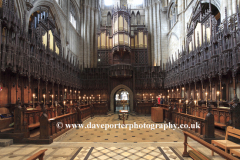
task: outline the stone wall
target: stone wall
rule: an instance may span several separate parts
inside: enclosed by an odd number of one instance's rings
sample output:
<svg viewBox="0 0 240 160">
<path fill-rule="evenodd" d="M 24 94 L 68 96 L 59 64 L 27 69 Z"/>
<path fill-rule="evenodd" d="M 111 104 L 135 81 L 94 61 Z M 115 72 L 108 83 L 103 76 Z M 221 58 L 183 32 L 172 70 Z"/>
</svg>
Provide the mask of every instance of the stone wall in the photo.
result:
<svg viewBox="0 0 240 160">
<path fill-rule="evenodd" d="M 60 5 L 54 0 L 28 0 L 33 6 L 32 8 L 28 8 L 25 0 L 16 0 L 16 6 L 19 16 L 23 19 L 25 10 L 26 14 L 26 26 L 28 26 L 28 21 L 31 14 L 38 10 L 40 6 L 48 6 L 53 14 L 55 15 L 57 25 L 60 31 L 61 35 L 62 46 L 66 57 L 72 57 L 75 59 L 79 60 L 81 66 L 88 67 L 97 67 L 97 49 L 96 45 L 97 41 L 96 34 L 99 28 L 107 24 L 107 15 L 109 11 L 112 15 L 111 10 L 118 5 L 124 5 L 130 7 L 130 6 L 136 17 L 137 12 L 140 11 L 141 20 L 140 24 L 144 24 L 147 28 L 149 32 L 148 40 L 149 50 L 149 65 L 159 66 L 163 63 L 166 63 L 170 56 L 175 58 L 175 53 L 182 50 L 182 46 L 185 46 L 186 41 L 187 25 L 191 16 L 193 7 L 197 2 L 197 0 L 143 0 L 143 4 L 139 5 L 134 4 L 132 0 L 113 0 L 113 5 L 106 6 L 103 0 L 60 0 Z M 227 7 L 227 12 L 228 16 L 236 13 L 236 5 L 240 4 L 239 0 L 211 0 L 211 3 L 217 7 L 220 11 L 222 21 L 225 17 L 225 7 Z M 176 22 L 170 28 L 169 23 L 169 14 L 172 3 L 176 3 L 176 13 L 177 11 Z M 76 10 L 77 24 L 76 30 L 69 21 L 70 15 L 70 3 L 73 3 Z M 202 0 L 208 4 L 209 0 Z M 110 29 L 111 25 L 108 26 Z"/>
</svg>

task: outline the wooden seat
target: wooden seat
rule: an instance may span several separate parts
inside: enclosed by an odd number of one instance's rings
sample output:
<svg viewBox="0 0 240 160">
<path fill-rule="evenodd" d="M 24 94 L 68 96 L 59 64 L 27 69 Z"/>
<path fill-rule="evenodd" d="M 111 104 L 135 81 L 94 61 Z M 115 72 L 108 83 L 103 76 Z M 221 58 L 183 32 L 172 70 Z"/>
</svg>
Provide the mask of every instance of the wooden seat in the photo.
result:
<svg viewBox="0 0 240 160">
<path fill-rule="evenodd" d="M 214 125 L 220 128 L 226 128 L 226 125 L 224 124 L 215 122 Z"/>
<path fill-rule="evenodd" d="M 211 159 L 207 157 L 207 156 L 200 152 L 199 151 L 197 152 L 193 150 L 189 150 L 188 152 L 189 156 L 193 158 L 195 160 L 209 160 Z"/>
<path fill-rule="evenodd" d="M 38 122 L 34 124 L 30 124 L 28 127 L 30 130 L 35 128 L 40 127 L 40 122 Z"/>
<path fill-rule="evenodd" d="M 230 149 L 230 154 L 233 155 L 233 154 L 239 157 L 240 157 L 240 149 Z"/>
<path fill-rule="evenodd" d="M 240 139 L 240 130 L 238 129 L 233 128 L 235 127 L 229 126 L 228 125 L 226 133 L 225 140 L 213 140 L 211 141 L 212 145 L 215 145 L 225 150 L 226 153 L 228 153 L 228 150 L 233 149 L 240 149 L 240 145 L 228 140 L 228 136 L 230 136 Z M 212 155 L 214 155 L 214 153 L 212 150 Z"/>
<path fill-rule="evenodd" d="M 43 149 L 45 150 L 41 150 L 33 155 L 26 160 L 37 160 L 35 159 L 43 160 L 44 155 L 47 150 L 48 149 Z"/>
</svg>

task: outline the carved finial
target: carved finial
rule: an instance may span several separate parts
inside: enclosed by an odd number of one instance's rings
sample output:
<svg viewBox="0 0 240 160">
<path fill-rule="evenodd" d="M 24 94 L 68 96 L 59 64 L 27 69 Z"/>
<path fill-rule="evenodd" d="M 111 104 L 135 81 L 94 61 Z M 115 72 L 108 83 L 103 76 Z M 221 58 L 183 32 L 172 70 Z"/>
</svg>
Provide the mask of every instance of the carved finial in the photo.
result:
<svg viewBox="0 0 240 160">
<path fill-rule="evenodd" d="M 237 15 L 238 27 L 238 31 L 240 27 L 239 12 L 239 6 L 237 4 Z"/>
<path fill-rule="evenodd" d="M 18 96 L 17 105 L 21 105 L 21 102 L 19 97 Z"/>
<path fill-rule="evenodd" d="M 191 94 L 190 101 L 193 101 L 193 98 Z"/>
<path fill-rule="evenodd" d="M 236 93 L 233 100 L 234 103 L 239 103 L 239 100 Z"/>
<path fill-rule="evenodd" d="M 210 113 L 212 109 L 211 106 L 211 104 L 207 102 L 207 107 L 208 113 Z"/>
<path fill-rule="evenodd" d="M 212 11 L 211 4 L 211 0 L 210 0 L 209 5 L 209 9 L 211 13 Z"/>
<path fill-rule="evenodd" d="M 225 23 L 227 26 L 228 28 L 227 21 L 227 7 L 225 7 Z"/>
</svg>

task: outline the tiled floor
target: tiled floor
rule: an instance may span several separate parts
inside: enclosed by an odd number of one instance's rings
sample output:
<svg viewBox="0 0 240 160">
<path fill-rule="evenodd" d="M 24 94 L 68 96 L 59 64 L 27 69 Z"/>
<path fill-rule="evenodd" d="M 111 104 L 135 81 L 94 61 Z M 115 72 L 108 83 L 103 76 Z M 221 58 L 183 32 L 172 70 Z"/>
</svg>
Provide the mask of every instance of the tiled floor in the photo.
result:
<svg viewBox="0 0 240 160">
<path fill-rule="evenodd" d="M 130 160 L 148 159 L 163 160 L 168 158 L 171 159 L 179 159 L 182 158 L 178 155 L 174 154 L 174 152 L 168 147 L 134 147 L 136 148 L 128 147 L 123 147 L 119 148 L 115 147 L 108 147 L 110 148 L 104 147 L 98 147 L 94 149 L 89 157 L 90 160 L 97 159 L 117 159 L 115 160 L 122 159 L 132 159 Z"/>
<path fill-rule="evenodd" d="M 70 130 L 63 135 L 54 140 L 53 144 L 47 145 L 12 145 L 8 147 L 0 147 L 0 160 L 24 160 L 40 150 L 47 149 L 45 153 L 44 159 L 47 160 L 98 160 L 139 160 L 143 159 L 148 160 L 158 160 L 156 159 L 165 160 L 163 159 L 172 160 L 189 160 L 189 157 L 182 157 L 183 149 L 183 135 L 180 130 L 175 130 L 169 129 L 165 130 L 158 128 L 154 130 L 146 129 L 131 129 L 133 130 L 119 128 L 117 129 L 74 129 Z M 87 120 L 83 123 L 87 125 L 90 121 L 93 124 L 117 124 L 123 122 L 119 120 L 117 115 L 111 115 L 113 116 L 97 117 Z M 212 158 L 211 151 L 193 140 L 189 139 L 188 142 L 191 146 L 203 153 L 214 160 L 222 159 L 220 156 L 216 155 Z M 139 124 L 143 123 L 154 124 L 149 116 L 130 116 L 126 123 L 130 124 L 135 122 Z"/>
<path fill-rule="evenodd" d="M 103 142 L 105 143 L 83 142 L 80 143 L 78 142 L 71 143 L 67 142 L 55 142 L 49 145 L 14 145 L 7 147 L 0 148 L 0 160 L 25 160 L 32 155 L 40 150 L 47 149 L 45 153 L 44 160 L 111 160 L 166 160 L 189 160 L 192 158 L 186 157 L 182 157 L 183 149 L 183 144 L 179 142 L 170 143 L 166 142 L 149 143 L 143 142 L 137 143 L 111 143 Z M 224 159 L 217 155 L 213 157 L 211 155 L 211 151 L 207 149 L 199 144 L 194 142 L 190 142 L 190 145 L 214 160 L 219 160 Z"/>
<path fill-rule="evenodd" d="M 116 128 L 106 130 L 101 128 L 94 128 L 90 129 L 86 128 L 78 129 L 74 129 L 62 136 L 58 139 L 55 141 L 64 142 L 116 142 L 114 143 L 121 142 L 136 142 L 134 143 L 141 142 L 183 142 L 183 137 L 181 131 L 177 130 L 157 128 L 153 130 L 150 129 L 152 128 L 141 128 L 143 129 L 135 128 L 131 128 L 131 130 L 128 128 L 125 129 L 120 127 Z M 90 124 L 122 124 L 123 121 L 118 119 L 118 116 L 119 115 L 115 114 L 111 116 L 107 116 L 95 117 L 93 119 L 89 119 L 84 122 L 85 127 L 86 126 Z M 130 115 L 128 120 L 126 120 L 125 124 L 134 124 L 134 122 L 137 124 L 147 124 L 152 125 L 157 124 L 152 121 L 150 116 L 132 116 Z M 163 125 L 162 122 L 161 125 Z"/>
</svg>

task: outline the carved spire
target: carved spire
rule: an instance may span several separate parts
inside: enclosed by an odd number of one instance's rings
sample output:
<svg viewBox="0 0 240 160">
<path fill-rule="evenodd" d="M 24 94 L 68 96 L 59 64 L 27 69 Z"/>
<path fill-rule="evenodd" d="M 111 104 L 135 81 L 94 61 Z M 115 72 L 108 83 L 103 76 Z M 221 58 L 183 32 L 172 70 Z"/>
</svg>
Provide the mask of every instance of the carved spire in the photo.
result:
<svg viewBox="0 0 240 160">
<path fill-rule="evenodd" d="M 236 93 L 233 100 L 234 103 L 239 103 L 239 100 Z"/>
<path fill-rule="evenodd" d="M 237 4 L 237 16 L 238 26 L 238 30 L 240 30 L 240 25 L 239 12 L 239 6 Z"/>
</svg>

